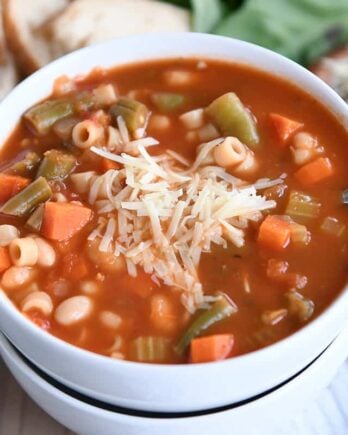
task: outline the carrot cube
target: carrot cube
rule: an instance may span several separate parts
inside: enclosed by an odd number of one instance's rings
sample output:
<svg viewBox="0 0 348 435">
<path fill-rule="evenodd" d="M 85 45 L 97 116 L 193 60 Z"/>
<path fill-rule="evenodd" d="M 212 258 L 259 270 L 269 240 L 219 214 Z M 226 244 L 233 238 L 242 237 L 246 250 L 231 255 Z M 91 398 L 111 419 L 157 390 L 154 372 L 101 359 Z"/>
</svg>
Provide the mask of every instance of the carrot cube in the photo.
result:
<svg viewBox="0 0 348 435">
<path fill-rule="evenodd" d="M 291 229 L 290 224 L 276 216 L 267 216 L 259 228 L 258 241 L 262 246 L 275 250 L 281 250 L 287 247 L 290 241 Z"/>
<path fill-rule="evenodd" d="M 30 184 L 30 180 L 21 176 L 4 174 L 2 173 L 0 176 L 0 204 L 5 202 L 22 190 L 29 184 Z"/>
<path fill-rule="evenodd" d="M 272 112 L 269 116 L 277 137 L 279 140 L 279 146 L 284 147 L 291 136 L 298 130 L 303 127 L 303 124 L 283 116 Z"/>
<path fill-rule="evenodd" d="M 232 350 L 234 343 L 234 336 L 231 334 L 220 334 L 193 339 L 191 342 L 191 352 L 190 359 L 192 363 L 201 363 L 222 360 L 228 357 Z"/>
<path fill-rule="evenodd" d="M 89 208 L 75 204 L 52 202 L 47 202 L 45 206 L 42 227 L 41 231 L 43 236 L 49 239 L 59 241 L 68 240 L 82 229 L 92 218 L 92 212 Z"/>
<path fill-rule="evenodd" d="M 294 175 L 298 181 L 305 185 L 309 185 L 317 183 L 326 179 L 330 177 L 333 173 L 333 167 L 331 162 L 329 158 L 321 157 L 313 161 L 306 164 L 296 171 Z"/>
</svg>

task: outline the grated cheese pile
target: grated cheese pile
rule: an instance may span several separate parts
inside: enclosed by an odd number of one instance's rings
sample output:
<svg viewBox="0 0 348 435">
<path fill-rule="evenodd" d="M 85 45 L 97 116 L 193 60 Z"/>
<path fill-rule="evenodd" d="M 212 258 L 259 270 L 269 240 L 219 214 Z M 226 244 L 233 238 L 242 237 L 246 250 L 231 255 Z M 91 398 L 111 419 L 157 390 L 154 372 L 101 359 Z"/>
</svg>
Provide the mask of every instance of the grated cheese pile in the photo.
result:
<svg viewBox="0 0 348 435">
<path fill-rule="evenodd" d="M 150 137 L 137 141 L 137 157 L 126 153 L 116 154 L 107 149 L 96 147 L 90 148 L 94 153 L 122 165 L 120 170 L 110 170 L 102 175 L 92 177 L 89 186 L 89 203 L 95 205 L 99 216 L 97 228 L 90 234 L 89 240 L 99 240 L 99 250 L 105 252 L 113 251 L 116 256 L 121 255 L 125 256 L 128 273 L 135 277 L 137 273 L 137 267 L 141 267 L 158 285 L 162 283 L 180 289 L 182 301 L 187 310 L 192 313 L 197 309 L 208 307 L 215 297 L 204 294 L 199 275 L 200 258 L 203 252 L 210 252 L 213 244 L 227 247 L 228 241 L 239 247 L 243 246 L 245 239 L 245 231 L 250 221 L 258 221 L 262 216 L 262 211 L 275 207 L 276 203 L 259 195 L 256 191 L 281 183 L 282 179 L 273 180 L 263 179 L 249 185 L 228 173 L 223 168 L 207 164 L 207 158 L 214 147 L 221 142 L 223 137 L 201 145 L 195 161 L 191 164 L 182 156 L 171 150 L 156 156 L 151 156 L 146 149 L 147 144 L 154 144 Z"/>
</svg>

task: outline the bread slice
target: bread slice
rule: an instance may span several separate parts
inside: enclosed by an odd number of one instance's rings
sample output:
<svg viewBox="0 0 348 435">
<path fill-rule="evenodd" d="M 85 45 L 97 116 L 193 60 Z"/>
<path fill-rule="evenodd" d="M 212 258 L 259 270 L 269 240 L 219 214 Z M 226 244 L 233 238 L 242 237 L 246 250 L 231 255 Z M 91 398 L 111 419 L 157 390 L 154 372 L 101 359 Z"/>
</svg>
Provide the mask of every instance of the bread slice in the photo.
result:
<svg viewBox="0 0 348 435">
<path fill-rule="evenodd" d="M 51 19 L 66 6 L 70 2 L 67 0 L 3 0 L 3 10 L 4 27 L 7 41 L 9 46 L 15 57 L 16 62 L 20 68 L 25 74 L 29 74 L 46 64 L 53 58 L 50 45 L 44 31 L 44 23 Z"/>
<path fill-rule="evenodd" d="M 7 49 L 3 28 L 2 15 L 2 6 L 0 1 L 0 99 L 4 97 L 15 85 L 17 81 L 17 73 L 14 61 L 11 55 Z"/>
<path fill-rule="evenodd" d="M 66 7 L 64 11 L 51 21 L 50 26 L 51 37 L 54 53 L 58 55 L 63 52 L 69 52 L 81 47 L 116 37 L 150 32 L 169 31 L 190 31 L 190 15 L 188 11 L 182 8 L 165 3 L 153 0 L 76 0 Z"/>
</svg>

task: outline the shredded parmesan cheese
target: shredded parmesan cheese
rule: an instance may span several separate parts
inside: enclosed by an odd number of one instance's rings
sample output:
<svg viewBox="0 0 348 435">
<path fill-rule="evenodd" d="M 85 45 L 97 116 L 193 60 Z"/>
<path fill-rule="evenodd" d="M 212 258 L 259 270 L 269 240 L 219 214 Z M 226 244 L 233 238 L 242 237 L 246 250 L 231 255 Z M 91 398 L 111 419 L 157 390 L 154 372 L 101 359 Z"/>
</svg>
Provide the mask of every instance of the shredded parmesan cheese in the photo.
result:
<svg viewBox="0 0 348 435">
<path fill-rule="evenodd" d="M 207 156 L 224 138 L 217 139 L 200 146 L 196 159 L 193 163 L 174 151 L 169 151 L 156 156 L 151 156 L 144 147 L 159 144 L 155 139 L 146 138 L 129 142 L 129 134 L 121 117 L 118 121 L 118 128 L 122 140 L 138 150 L 138 155 L 130 155 L 123 151 L 120 155 L 106 149 L 91 147 L 91 151 L 98 155 L 121 164 L 123 169 L 109 171 L 102 175 L 96 175 L 91 178 L 89 189 L 89 202 L 96 205 L 99 216 L 98 225 L 89 236 L 90 240 L 99 239 L 99 250 L 106 252 L 112 249 L 115 255 L 124 255 L 129 275 L 136 276 L 138 266 L 148 273 L 156 284 L 162 283 L 180 289 L 182 293 L 181 299 L 187 310 L 192 313 L 199 308 L 206 308 L 215 299 L 210 295 L 205 295 L 199 276 L 200 261 L 202 253 L 211 251 L 213 245 L 227 246 L 227 241 L 241 248 L 245 242 L 245 234 L 249 221 L 261 219 L 263 211 L 275 207 L 276 203 L 258 194 L 258 190 L 284 182 L 281 178 L 275 180 L 261 179 L 251 185 L 233 176 L 220 167 L 207 164 Z"/>
</svg>

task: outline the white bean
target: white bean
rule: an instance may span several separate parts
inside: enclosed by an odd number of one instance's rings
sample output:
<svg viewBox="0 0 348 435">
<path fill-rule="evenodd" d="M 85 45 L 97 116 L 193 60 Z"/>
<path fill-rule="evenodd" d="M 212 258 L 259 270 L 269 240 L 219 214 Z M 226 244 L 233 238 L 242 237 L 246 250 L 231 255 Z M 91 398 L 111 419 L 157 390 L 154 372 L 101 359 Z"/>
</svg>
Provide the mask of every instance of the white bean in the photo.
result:
<svg viewBox="0 0 348 435">
<path fill-rule="evenodd" d="M 38 258 L 38 248 L 36 243 L 34 239 L 30 237 L 20 238 L 14 239 L 11 243 L 9 247 L 9 251 L 10 255 L 12 261 L 15 266 L 33 266 L 37 264 Z"/>
<path fill-rule="evenodd" d="M 168 71 L 164 72 L 164 79 L 167 84 L 171 86 L 186 86 L 192 84 L 195 78 L 195 74 L 189 71 L 179 70 L 170 70 L 172 71 Z"/>
<path fill-rule="evenodd" d="M 4 272 L 1 282 L 2 286 L 8 289 L 15 289 L 24 285 L 30 283 L 34 276 L 34 272 L 31 268 L 12 266 Z"/>
<path fill-rule="evenodd" d="M 182 121 L 186 128 L 193 130 L 202 127 L 204 124 L 204 109 L 200 108 L 184 113 L 178 118 Z"/>
<path fill-rule="evenodd" d="M 53 247 L 45 240 L 41 238 L 34 239 L 38 249 L 38 255 L 37 264 L 42 267 L 51 267 L 55 264 L 56 260 L 56 253 Z"/>
<path fill-rule="evenodd" d="M 207 142 L 217 138 L 221 135 L 213 124 L 209 123 L 202 127 L 197 130 L 196 131 L 198 135 L 199 140 L 203 142 Z"/>
<path fill-rule="evenodd" d="M 47 293 L 40 291 L 36 291 L 27 295 L 24 299 L 21 304 L 21 308 L 23 312 L 27 312 L 31 310 L 37 310 L 42 312 L 46 316 L 52 315 L 53 307 L 53 303 L 51 297 Z"/>
<path fill-rule="evenodd" d="M 310 133 L 304 132 L 299 132 L 294 136 L 293 140 L 293 144 L 296 149 L 307 149 L 307 150 L 316 148 L 318 145 L 317 139 L 312 135 Z"/>
<path fill-rule="evenodd" d="M 84 294 L 88 295 L 92 295 L 97 294 L 100 288 L 97 282 L 89 280 L 85 280 L 87 281 L 81 281 L 80 284 L 80 289 Z"/>
<path fill-rule="evenodd" d="M 92 311 L 93 307 L 93 302 L 89 297 L 85 296 L 74 296 L 62 302 L 57 308 L 55 312 L 55 318 L 58 323 L 65 326 L 69 326 L 80 322 L 88 318 Z"/>
<path fill-rule="evenodd" d="M 169 128 L 171 123 L 169 117 L 165 115 L 154 114 L 156 115 L 152 115 L 150 119 L 150 127 L 158 130 L 165 130 Z"/>
<path fill-rule="evenodd" d="M 115 330 L 119 328 L 122 322 L 122 318 L 117 314 L 110 311 L 105 311 L 101 312 L 99 317 L 104 326 Z"/>
<path fill-rule="evenodd" d="M 3 247 L 8 246 L 12 241 L 20 236 L 19 230 L 14 226 L 13 225 L 9 225 L 3 224 L 5 225 L 0 225 L 0 246 Z"/>
<path fill-rule="evenodd" d="M 308 162 L 312 159 L 314 153 L 312 149 L 290 147 L 293 156 L 294 162 L 297 165 L 302 165 Z"/>
</svg>

